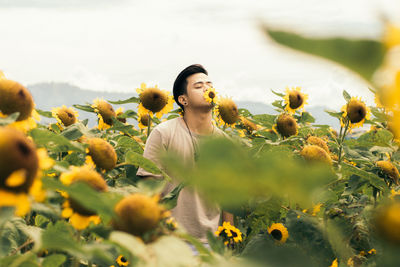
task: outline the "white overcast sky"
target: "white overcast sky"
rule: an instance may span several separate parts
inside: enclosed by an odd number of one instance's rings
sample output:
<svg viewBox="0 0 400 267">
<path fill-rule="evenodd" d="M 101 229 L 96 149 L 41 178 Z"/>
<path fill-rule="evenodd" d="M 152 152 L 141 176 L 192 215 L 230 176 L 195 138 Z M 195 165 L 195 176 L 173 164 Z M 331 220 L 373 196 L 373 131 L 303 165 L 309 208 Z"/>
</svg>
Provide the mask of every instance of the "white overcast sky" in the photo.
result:
<svg viewBox="0 0 400 267">
<path fill-rule="evenodd" d="M 270 103 L 276 98 L 270 93 L 270 89 L 283 90 L 287 86 L 301 86 L 309 95 L 309 105 L 324 105 L 337 108 L 344 104 L 340 93 L 344 88 L 355 95 L 362 96 L 371 102 L 372 97 L 365 85 L 345 70 L 335 65 L 278 47 L 268 40 L 258 26 L 261 20 L 271 26 L 297 30 L 297 32 L 319 36 L 350 36 L 372 38 L 379 38 L 382 31 L 380 16 L 384 15 L 394 20 L 400 20 L 400 0 L 203 0 L 199 1 L 179 0 L 0 0 L 0 69 L 4 71 L 7 77 L 27 85 L 40 82 L 68 82 L 85 89 L 107 91 L 132 91 L 143 82 L 170 90 L 177 73 L 192 63 L 201 63 L 207 68 L 216 88 L 221 94 L 231 96 L 237 100 L 249 100 Z"/>
</svg>

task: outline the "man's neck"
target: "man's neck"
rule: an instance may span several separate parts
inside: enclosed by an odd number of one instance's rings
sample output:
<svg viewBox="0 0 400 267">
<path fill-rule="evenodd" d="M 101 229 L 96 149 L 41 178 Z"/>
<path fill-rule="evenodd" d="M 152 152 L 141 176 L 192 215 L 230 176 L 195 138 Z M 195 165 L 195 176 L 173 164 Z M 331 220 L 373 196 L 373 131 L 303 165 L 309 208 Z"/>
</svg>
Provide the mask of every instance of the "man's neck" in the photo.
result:
<svg viewBox="0 0 400 267">
<path fill-rule="evenodd" d="M 185 111 L 183 120 L 184 119 L 185 120 L 191 132 L 202 135 L 208 135 L 212 133 L 213 132 L 212 117 L 212 110 L 201 112 L 197 111 L 195 112 L 189 109 Z"/>
</svg>

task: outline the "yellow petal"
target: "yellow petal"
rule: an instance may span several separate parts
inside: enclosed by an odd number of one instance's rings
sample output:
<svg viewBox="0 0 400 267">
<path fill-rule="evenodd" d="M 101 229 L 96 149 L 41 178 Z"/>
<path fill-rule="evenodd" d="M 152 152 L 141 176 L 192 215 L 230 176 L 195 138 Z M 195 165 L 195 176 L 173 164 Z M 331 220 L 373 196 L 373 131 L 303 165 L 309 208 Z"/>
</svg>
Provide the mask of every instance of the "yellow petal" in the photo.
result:
<svg viewBox="0 0 400 267">
<path fill-rule="evenodd" d="M 16 187 L 22 185 L 26 180 L 26 170 L 24 169 L 19 169 L 21 170 L 14 171 L 6 180 L 5 184 L 10 187 Z"/>
</svg>

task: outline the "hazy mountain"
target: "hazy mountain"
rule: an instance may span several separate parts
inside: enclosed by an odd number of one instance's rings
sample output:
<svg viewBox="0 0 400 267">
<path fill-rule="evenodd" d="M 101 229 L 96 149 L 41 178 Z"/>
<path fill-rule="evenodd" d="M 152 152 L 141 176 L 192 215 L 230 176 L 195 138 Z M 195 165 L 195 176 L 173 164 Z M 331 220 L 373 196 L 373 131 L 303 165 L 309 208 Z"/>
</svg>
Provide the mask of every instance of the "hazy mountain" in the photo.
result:
<svg viewBox="0 0 400 267">
<path fill-rule="evenodd" d="M 101 92 L 89 90 L 85 90 L 73 85 L 66 83 L 53 83 L 42 83 L 30 85 L 28 87 L 34 98 L 37 108 L 42 110 L 49 111 L 54 107 L 58 107 L 63 105 L 70 106 L 74 104 L 82 104 L 91 103 L 96 98 L 103 98 L 106 100 L 121 100 L 129 98 L 133 96 L 137 96 L 137 92 L 125 93 L 117 92 L 113 93 L 109 92 Z M 237 101 L 238 108 L 246 108 L 253 114 L 261 114 L 265 113 L 272 114 L 276 113 L 272 106 L 259 102 L 241 101 Z M 339 125 L 338 121 L 324 112 L 325 107 L 310 107 L 306 109 L 316 118 L 316 124 L 327 124 L 337 129 Z M 79 111 L 79 116 L 80 120 L 88 118 L 91 126 L 92 126 L 97 118 L 94 114 L 82 111 Z M 124 104 L 125 110 L 130 109 L 135 110 L 137 105 L 132 103 L 133 104 Z M 48 122 L 50 120 L 45 119 L 44 122 Z M 113 106 L 117 108 L 118 104 Z"/>
</svg>

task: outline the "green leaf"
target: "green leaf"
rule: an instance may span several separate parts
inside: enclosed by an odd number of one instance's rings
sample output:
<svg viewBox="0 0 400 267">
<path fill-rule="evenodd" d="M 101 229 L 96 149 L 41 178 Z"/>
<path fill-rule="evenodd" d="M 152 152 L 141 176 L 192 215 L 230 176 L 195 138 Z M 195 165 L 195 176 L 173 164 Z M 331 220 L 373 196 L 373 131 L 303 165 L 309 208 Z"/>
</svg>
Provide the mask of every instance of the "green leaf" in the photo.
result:
<svg viewBox="0 0 400 267">
<path fill-rule="evenodd" d="M 137 112 L 136 112 L 132 110 L 128 110 L 126 111 L 122 114 L 117 117 L 119 118 L 137 118 Z"/>
<path fill-rule="evenodd" d="M 45 111 L 38 109 L 35 110 L 39 113 L 38 114 L 44 117 L 51 118 L 53 118 L 52 114 L 53 113 L 49 111 Z"/>
<path fill-rule="evenodd" d="M 276 95 L 280 97 L 284 97 L 286 95 L 284 93 L 280 93 L 275 91 L 271 89 L 271 92 Z"/>
<path fill-rule="evenodd" d="M 117 231 L 113 231 L 110 235 L 109 240 L 117 244 L 118 244 L 124 248 L 130 253 L 135 256 L 139 258 L 146 259 L 148 254 L 148 252 L 144 243 L 139 237 L 133 236 L 124 232 Z"/>
<path fill-rule="evenodd" d="M 385 49 L 382 43 L 374 40 L 354 40 L 342 38 L 311 38 L 302 36 L 294 33 L 281 31 L 274 31 L 264 27 L 267 34 L 278 43 L 300 51 L 325 58 L 338 63 L 358 73 L 367 80 L 371 80 L 373 74 L 383 61 Z"/>
<path fill-rule="evenodd" d="M 349 93 L 345 90 L 343 90 L 343 96 L 346 102 L 349 102 L 351 99 L 351 97 Z"/>
<path fill-rule="evenodd" d="M 277 107 L 279 109 L 284 109 L 284 102 L 281 100 L 277 100 L 273 102 L 272 101 L 272 106 Z"/>
<path fill-rule="evenodd" d="M 208 243 L 213 251 L 218 253 L 222 255 L 224 252 L 224 247 L 223 240 L 214 235 L 211 231 L 208 231 L 207 233 L 207 237 Z"/>
<path fill-rule="evenodd" d="M 172 191 L 162 198 L 161 202 L 164 207 L 169 210 L 175 208 L 177 204 L 177 202 L 179 195 L 180 191 L 184 188 L 184 184 L 182 183 L 181 183 L 172 190 Z"/>
<path fill-rule="evenodd" d="M 131 98 L 124 100 L 113 101 L 107 100 L 109 102 L 113 104 L 119 104 L 134 103 L 140 103 L 140 98 L 136 97 L 131 97 Z"/>
<path fill-rule="evenodd" d="M 95 113 L 94 108 L 93 108 L 89 105 L 84 105 L 74 104 L 73 107 L 74 107 L 81 110 L 88 112 Z"/>
<path fill-rule="evenodd" d="M 99 130 L 95 128 L 89 130 L 86 126 L 79 122 L 76 123 L 71 125 L 67 127 L 62 131 L 60 135 L 65 137 L 70 140 L 75 140 L 82 136 L 85 136 L 89 138 L 99 137 L 100 136 L 100 132 Z"/>
<path fill-rule="evenodd" d="M 298 123 L 313 123 L 315 122 L 315 118 L 308 112 L 302 112 L 302 114 L 299 118 L 298 116 Z"/>
<path fill-rule="evenodd" d="M 136 166 L 137 167 L 141 167 L 145 170 L 151 173 L 156 174 L 162 174 L 161 170 L 157 167 L 155 163 L 139 154 L 133 151 L 128 151 L 126 154 L 125 159 L 125 163 L 131 164 Z"/>
<path fill-rule="evenodd" d="M 43 261 L 41 266 L 44 267 L 56 267 L 60 266 L 65 262 L 66 258 L 66 256 L 61 254 L 52 254 L 52 255 L 45 257 L 45 259 Z"/>
<path fill-rule="evenodd" d="M 382 191 L 387 191 L 388 189 L 386 183 L 378 176 L 371 172 L 366 171 L 351 165 L 346 164 L 342 164 L 342 169 L 341 169 L 343 176 L 345 176 L 349 177 L 353 175 L 357 175 L 363 178 L 368 180 L 370 184 Z"/>
<path fill-rule="evenodd" d="M 16 121 L 19 115 L 19 112 L 15 112 L 4 118 L 1 118 L 0 116 L 0 126 L 8 125 Z"/>
<path fill-rule="evenodd" d="M 133 126 L 128 124 L 126 125 L 123 123 L 119 121 L 115 118 L 112 118 L 113 124 L 113 126 L 107 130 L 110 131 L 118 131 L 122 132 L 131 136 L 140 134 L 133 128 Z"/>
<path fill-rule="evenodd" d="M 269 128 L 271 128 L 275 123 L 276 115 L 262 114 L 258 115 L 254 115 L 253 117 L 253 120 L 257 122 L 257 123 Z"/>
<path fill-rule="evenodd" d="M 31 136 L 34 140 L 37 145 L 46 147 L 49 150 L 53 152 L 58 152 L 77 151 L 84 152 L 84 146 L 78 143 L 73 143 L 63 136 L 57 134 L 50 131 L 46 129 L 42 129 L 36 128 L 37 129 L 33 129 L 30 133 Z"/>
<path fill-rule="evenodd" d="M 331 116 L 336 118 L 341 119 L 343 112 L 338 112 L 329 110 L 325 110 L 325 112 L 329 114 Z"/>
<path fill-rule="evenodd" d="M 131 150 L 137 153 L 142 154 L 143 154 L 143 149 L 139 144 L 137 141 L 132 138 L 127 136 L 119 135 L 114 139 L 117 143 L 117 144 L 116 148 L 119 149 L 119 148 L 126 152 L 126 151 Z"/>
</svg>

